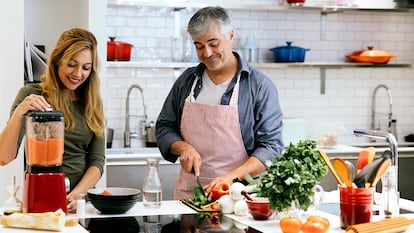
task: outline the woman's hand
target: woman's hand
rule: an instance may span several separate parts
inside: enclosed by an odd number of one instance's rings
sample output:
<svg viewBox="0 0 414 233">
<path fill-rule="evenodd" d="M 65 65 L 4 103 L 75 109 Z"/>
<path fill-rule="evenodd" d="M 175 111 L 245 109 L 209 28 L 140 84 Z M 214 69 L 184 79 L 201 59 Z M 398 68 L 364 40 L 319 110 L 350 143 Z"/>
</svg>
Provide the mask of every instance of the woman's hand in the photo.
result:
<svg viewBox="0 0 414 233">
<path fill-rule="evenodd" d="M 25 97 L 25 99 L 17 106 L 15 110 L 19 115 L 23 115 L 30 111 L 45 111 L 49 110 L 51 106 L 50 105 L 43 96 L 39 95 L 32 94 L 30 95 Z"/>
</svg>

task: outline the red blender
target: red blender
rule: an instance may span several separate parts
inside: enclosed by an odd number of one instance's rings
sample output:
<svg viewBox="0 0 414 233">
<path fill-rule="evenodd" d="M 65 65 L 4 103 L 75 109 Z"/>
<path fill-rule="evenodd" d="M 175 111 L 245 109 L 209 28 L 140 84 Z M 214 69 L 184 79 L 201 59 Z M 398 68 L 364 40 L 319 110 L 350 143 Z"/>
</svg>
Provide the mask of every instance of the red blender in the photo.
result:
<svg viewBox="0 0 414 233">
<path fill-rule="evenodd" d="M 27 166 L 24 185 L 23 196 L 23 213 L 37 213 L 53 211 L 60 209 L 67 213 L 66 200 L 66 194 L 65 177 L 62 168 L 62 164 L 64 148 L 64 128 L 63 113 L 58 111 L 49 111 L 45 112 L 31 112 L 26 115 L 26 154 Z"/>
</svg>

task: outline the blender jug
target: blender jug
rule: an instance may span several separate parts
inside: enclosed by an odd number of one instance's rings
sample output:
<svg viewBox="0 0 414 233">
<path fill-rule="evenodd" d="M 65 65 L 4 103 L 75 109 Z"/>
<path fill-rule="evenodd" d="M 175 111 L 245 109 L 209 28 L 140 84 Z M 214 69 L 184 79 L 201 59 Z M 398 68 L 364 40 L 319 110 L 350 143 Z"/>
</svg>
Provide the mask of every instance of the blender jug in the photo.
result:
<svg viewBox="0 0 414 233">
<path fill-rule="evenodd" d="M 28 166 L 39 166 L 43 167 L 60 166 L 62 165 L 64 146 L 64 128 L 63 113 L 56 111 L 50 111 L 46 112 L 30 112 L 27 117 L 26 122 L 26 154 Z"/>
</svg>

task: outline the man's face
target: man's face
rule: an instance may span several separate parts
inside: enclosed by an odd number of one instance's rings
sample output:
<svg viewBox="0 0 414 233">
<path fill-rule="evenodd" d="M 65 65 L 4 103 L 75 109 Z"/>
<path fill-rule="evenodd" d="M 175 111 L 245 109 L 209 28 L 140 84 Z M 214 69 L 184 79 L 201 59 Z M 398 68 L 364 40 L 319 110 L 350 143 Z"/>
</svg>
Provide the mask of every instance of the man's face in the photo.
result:
<svg viewBox="0 0 414 233">
<path fill-rule="evenodd" d="M 207 69 L 214 71 L 219 71 L 229 62 L 231 57 L 233 56 L 232 51 L 232 45 L 234 33 L 233 31 L 225 35 L 223 35 L 218 25 L 212 24 L 210 27 L 209 32 L 203 35 L 199 36 L 195 36 L 191 39 L 193 39 L 197 54 L 199 60 L 207 66 Z"/>
</svg>

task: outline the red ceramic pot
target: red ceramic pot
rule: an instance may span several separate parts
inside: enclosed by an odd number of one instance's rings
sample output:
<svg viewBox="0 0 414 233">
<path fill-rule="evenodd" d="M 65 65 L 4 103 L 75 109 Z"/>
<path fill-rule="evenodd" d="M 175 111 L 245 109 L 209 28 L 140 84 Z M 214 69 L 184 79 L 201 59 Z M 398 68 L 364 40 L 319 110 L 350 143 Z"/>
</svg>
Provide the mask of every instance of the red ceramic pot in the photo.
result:
<svg viewBox="0 0 414 233">
<path fill-rule="evenodd" d="M 115 41 L 115 37 L 109 37 L 110 39 L 111 40 L 107 42 L 107 60 L 110 61 L 128 61 L 130 60 L 131 52 L 133 45 L 125 42 Z"/>
</svg>

